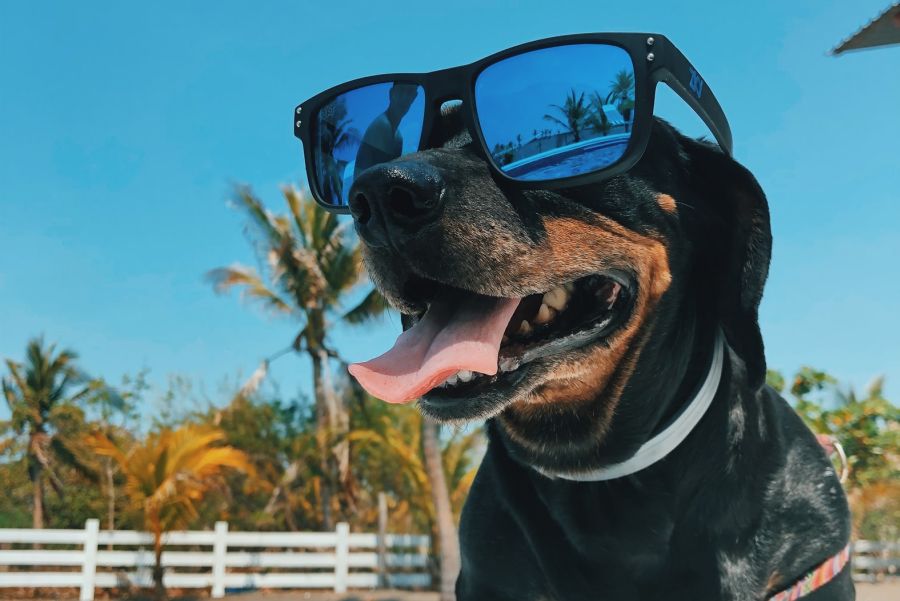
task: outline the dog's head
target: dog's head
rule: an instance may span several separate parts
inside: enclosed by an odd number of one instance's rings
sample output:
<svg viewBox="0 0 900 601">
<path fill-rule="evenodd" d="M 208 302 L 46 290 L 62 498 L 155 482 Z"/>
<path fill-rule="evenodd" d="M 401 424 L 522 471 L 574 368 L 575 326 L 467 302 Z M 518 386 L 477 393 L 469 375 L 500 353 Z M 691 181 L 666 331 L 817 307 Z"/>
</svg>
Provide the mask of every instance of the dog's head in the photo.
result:
<svg viewBox="0 0 900 601">
<path fill-rule="evenodd" d="M 551 468 L 584 467 L 614 440 L 617 453 L 628 456 L 665 412 L 686 372 L 692 351 L 720 326 L 730 346 L 744 362 L 751 385 L 761 385 L 766 367 L 756 314 L 768 268 L 771 242 L 767 203 L 751 173 L 710 144 L 684 137 L 663 121 L 656 121 L 646 154 L 634 168 L 599 184 L 560 191 L 510 189 L 494 179 L 484 159 L 466 131 L 458 111 L 444 111 L 433 147 L 369 169 L 359 176 L 350 192 L 350 202 L 368 271 L 380 292 L 402 313 L 406 330 L 421 320 L 426 334 L 407 341 L 391 360 L 430 361 L 439 337 L 503 335 L 494 376 L 464 371 L 454 376 L 435 367 L 420 402 L 423 412 L 441 421 L 456 422 L 497 416 L 503 433 L 524 460 Z M 443 315 L 423 319 L 426 310 Z M 470 352 L 483 353 L 475 344 Z"/>
</svg>

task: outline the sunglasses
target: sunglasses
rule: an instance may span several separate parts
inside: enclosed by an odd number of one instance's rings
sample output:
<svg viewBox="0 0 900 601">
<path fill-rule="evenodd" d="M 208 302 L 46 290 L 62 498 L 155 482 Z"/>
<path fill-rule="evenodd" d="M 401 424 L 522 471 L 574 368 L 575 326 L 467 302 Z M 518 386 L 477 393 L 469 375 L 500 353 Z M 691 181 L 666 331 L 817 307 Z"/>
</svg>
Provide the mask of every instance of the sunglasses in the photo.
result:
<svg viewBox="0 0 900 601">
<path fill-rule="evenodd" d="M 462 118 L 475 142 L 474 146 L 500 180 L 522 188 L 562 188 L 593 183 L 628 170 L 642 157 L 650 137 L 656 84 L 664 81 L 700 116 L 726 154 L 732 153 L 731 131 L 720 104 L 692 64 L 666 37 L 656 34 L 624 33 L 595 33 L 548 38 L 513 47 L 470 64 L 428 73 L 395 73 L 362 78 L 335 86 L 305 101 L 295 109 L 294 134 L 302 141 L 311 193 L 320 205 L 333 212 L 347 213 L 349 193 L 355 178 L 366 169 L 439 144 L 440 132 L 434 126 L 443 102 L 462 100 Z"/>
</svg>

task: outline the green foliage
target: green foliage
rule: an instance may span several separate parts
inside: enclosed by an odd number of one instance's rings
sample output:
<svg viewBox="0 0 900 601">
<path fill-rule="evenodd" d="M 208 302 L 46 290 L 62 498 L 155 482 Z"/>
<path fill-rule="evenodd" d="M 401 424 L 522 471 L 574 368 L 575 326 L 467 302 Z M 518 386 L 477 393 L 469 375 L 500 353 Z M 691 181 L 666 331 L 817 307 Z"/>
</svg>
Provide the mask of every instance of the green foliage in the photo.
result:
<svg viewBox="0 0 900 601">
<path fill-rule="evenodd" d="M 308 404 L 238 394 L 224 409 L 211 409 L 193 419 L 215 424 L 225 432 L 227 443 L 246 451 L 258 476 L 241 487 L 229 483 L 227 500 L 201 512 L 211 522 L 213 514 L 230 520 L 238 529 L 315 530 L 321 527 L 321 493 L 322 475 L 315 419 Z M 386 492 L 389 503 L 389 526 L 394 531 L 432 532 L 434 519 L 428 479 L 425 472 L 421 448 L 421 416 L 416 407 L 391 405 L 374 399 L 357 387 L 345 381 L 338 391 L 349 411 L 350 423 L 346 437 L 350 456 L 350 476 L 346 484 L 347 505 L 333 502 L 332 509 L 338 519 L 349 522 L 355 529 L 372 531 L 378 526 L 378 492 Z M 457 516 L 474 475 L 483 442 L 481 430 L 466 433 L 456 433 L 445 438 L 442 452 L 452 502 Z"/>
<path fill-rule="evenodd" d="M 0 487 L 5 492 L 0 497 L 0 528 L 26 528 L 32 526 L 31 500 L 32 488 L 28 475 L 26 462 L 20 458 L 11 459 L 7 454 L 0 465 Z"/>
<path fill-rule="evenodd" d="M 227 476 L 227 485 L 224 498 L 214 500 L 215 506 L 208 506 L 202 511 L 205 520 L 228 519 L 236 529 L 255 530 L 315 530 L 321 526 L 321 515 L 317 508 L 315 489 L 320 481 L 319 462 L 316 452 L 315 422 L 312 410 L 308 403 L 297 401 L 288 402 L 256 395 L 249 396 L 238 393 L 226 408 L 212 408 L 194 418 L 202 423 L 212 423 L 222 430 L 228 443 L 246 453 L 256 475 L 241 485 L 242 478 L 234 474 Z M 293 487 L 281 494 L 276 492 L 291 469 L 292 463 L 303 467 L 303 477 L 298 473 L 291 483 Z"/>
<path fill-rule="evenodd" d="M 860 396 L 853 390 L 842 389 L 834 377 L 825 372 L 804 366 L 795 375 L 789 388 L 794 408 L 814 433 L 834 436 L 841 444 L 847 456 L 850 469 L 846 486 L 855 514 L 855 525 L 859 536 L 866 538 L 885 538 L 893 540 L 900 536 L 900 409 L 883 396 L 883 378 L 877 378 L 866 388 L 864 396 Z M 768 383 L 781 392 L 785 389 L 785 380 L 781 374 L 770 370 L 767 376 Z"/>
</svg>

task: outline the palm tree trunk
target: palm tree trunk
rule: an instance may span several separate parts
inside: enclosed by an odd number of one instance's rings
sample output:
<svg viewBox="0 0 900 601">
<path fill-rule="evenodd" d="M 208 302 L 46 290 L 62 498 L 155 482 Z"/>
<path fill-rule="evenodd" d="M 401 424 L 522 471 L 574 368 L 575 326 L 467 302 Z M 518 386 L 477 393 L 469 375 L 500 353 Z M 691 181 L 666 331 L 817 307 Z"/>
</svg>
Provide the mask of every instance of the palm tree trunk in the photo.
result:
<svg viewBox="0 0 900 601">
<path fill-rule="evenodd" d="M 337 396 L 332 380 L 328 354 L 323 347 L 318 352 L 322 369 L 322 388 L 327 409 L 330 438 L 329 443 L 335 464 L 333 468 L 336 478 L 336 489 L 344 511 L 348 508 L 350 496 L 350 448 L 347 436 L 349 432 L 349 413 L 342 399 Z"/>
<path fill-rule="evenodd" d="M 310 349 L 309 354 L 313 364 L 313 375 L 316 413 L 317 431 L 316 439 L 318 443 L 320 460 L 320 466 L 322 473 L 322 483 L 321 492 L 322 502 L 323 530 L 330 531 L 335 528 L 331 508 L 333 492 L 333 473 L 329 441 L 331 437 L 325 387 L 323 383 L 323 365 L 321 356 L 317 351 Z"/>
<path fill-rule="evenodd" d="M 34 510 L 31 517 L 31 527 L 33 528 L 40 529 L 44 527 L 44 488 L 41 484 L 41 479 L 39 476 L 38 479 L 34 481 L 34 489 L 32 495 L 34 499 Z"/>
<path fill-rule="evenodd" d="M 107 482 L 107 529 L 112 532 L 115 528 L 115 509 L 116 495 L 114 477 L 114 471 L 113 460 L 110 458 L 106 458 L 106 463 L 105 467 Z M 110 541 L 107 546 L 107 550 L 112 551 L 114 546 Z"/>
<path fill-rule="evenodd" d="M 158 601 L 162 601 L 166 599 L 167 595 L 164 583 L 164 572 L 161 559 L 162 551 L 161 537 L 162 535 L 161 526 L 158 516 L 151 518 L 154 537 L 154 555 L 155 561 L 153 570 L 154 592 L 154 598 Z"/>
<path fill-rule="evenodd" d="M 32 480 L 33 492 L 33 529 L 42 529 L 44 525 L 44 512 L 42 475 L 39 469 Z"/>
<path fill-rule="evenodd" d="M 455 585 L 460 569 L 460 555 L 457 530 L 455 524 L 438 441 L 438 425 L 422 416 L 422 442 L 426 471 L 428 476 L 435 512 L 440 550 L 440 601 L 455 601 Z"/>
<path fill-rule="evenodd" d="M 115 504 L 116 496 L 114 482 L 114 471 L 112 461 L 112 459 L 107 457 L 105 460 L 105 469 L 107 481 L 107 494 L 108 498 L 107 503 L 107 528 L 111 531 L 115 529 Z M 112 544 L 110 544 L 108 549 L 112 550 Z"/>
</svg>

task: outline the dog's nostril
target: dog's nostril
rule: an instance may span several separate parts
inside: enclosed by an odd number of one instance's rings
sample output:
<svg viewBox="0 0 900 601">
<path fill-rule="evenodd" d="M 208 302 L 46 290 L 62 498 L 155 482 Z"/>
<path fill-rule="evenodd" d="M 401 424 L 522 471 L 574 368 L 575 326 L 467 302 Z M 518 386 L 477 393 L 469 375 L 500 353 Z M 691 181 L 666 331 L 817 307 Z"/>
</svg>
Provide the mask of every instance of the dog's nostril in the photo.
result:
<svg viewBox="0 0 900 601">
<path fill-rule="evenodd" d="M 392 213 L 407 216 L 414 216 L 418 211 L 418 204 L 413 193 L 403 187 L 393 186 L 389 190 L 388 195 L 389 207 Z"/>
<path fill-rule="evenodd" d="M 371 209 L 368 200 L 365 195 L 361 193 L 358 193 L 352 197 L 349 203 L 351 215 L 355 220 L 361 224 L 366 224 L 369 220 L 371 216 Z"/>
</svg>

